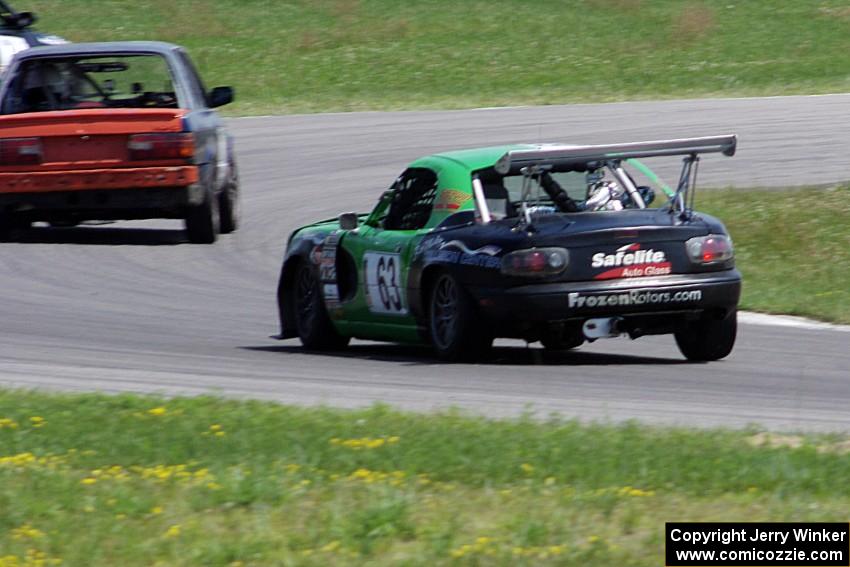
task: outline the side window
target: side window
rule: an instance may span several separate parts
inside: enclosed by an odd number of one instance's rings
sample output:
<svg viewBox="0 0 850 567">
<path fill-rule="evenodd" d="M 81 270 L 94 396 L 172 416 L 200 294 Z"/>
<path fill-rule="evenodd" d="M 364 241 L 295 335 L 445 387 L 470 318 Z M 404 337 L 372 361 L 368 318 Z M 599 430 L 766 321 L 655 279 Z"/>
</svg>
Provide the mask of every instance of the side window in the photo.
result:
<svg viewBox="0 0 850 567">
<path fill-rule="evenodd" d="M 386 217 L 384 221 L 384 228 L 388 230 L 416 230 L 424 227 L 430 217 L 437 190 L 437 176 L 434 171 L 424 168 L 411 168 L 404 173 L 396 184 L 395 191 Z"/>
</svg>

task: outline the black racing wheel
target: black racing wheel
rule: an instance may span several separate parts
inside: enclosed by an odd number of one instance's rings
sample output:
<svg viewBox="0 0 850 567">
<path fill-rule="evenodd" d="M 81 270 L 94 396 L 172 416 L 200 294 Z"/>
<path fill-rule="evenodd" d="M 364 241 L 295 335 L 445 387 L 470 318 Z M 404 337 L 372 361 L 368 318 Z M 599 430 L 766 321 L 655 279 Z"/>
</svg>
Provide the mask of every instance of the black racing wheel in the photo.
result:
<svg viewBox="0 0 850 567">
<path fill-rule="evenodd" d="M 327 312 L 321 292 L 320 283 L 316 270 L 307 262 L 303 262 L 297 267 L 294 284 L 294 295 L 296 322 L 296 331 L 304 347 L 313 350 L 331 350 L 346 347 L 350 338 L 339 335 L 333 326 Z"/>
</svg>

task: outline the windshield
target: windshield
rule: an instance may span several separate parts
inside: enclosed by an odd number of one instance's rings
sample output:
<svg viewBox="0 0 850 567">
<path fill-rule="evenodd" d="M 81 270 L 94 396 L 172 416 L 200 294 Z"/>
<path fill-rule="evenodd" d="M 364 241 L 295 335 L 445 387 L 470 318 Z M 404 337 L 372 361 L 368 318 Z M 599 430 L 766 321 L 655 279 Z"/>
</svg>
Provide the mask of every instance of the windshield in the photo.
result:
<svg viewBox="0 0 850 567">
<path fill-rule="evenodd" d="M 15 76 L 3 103 L 2 113 L 6 114 L 87 108 L 178 108 L 178 101 L 169 67 L 164 57 L 152 54 L 114 56 L 42 58 L 31 59 L 23 62 Z"/>
</svg>

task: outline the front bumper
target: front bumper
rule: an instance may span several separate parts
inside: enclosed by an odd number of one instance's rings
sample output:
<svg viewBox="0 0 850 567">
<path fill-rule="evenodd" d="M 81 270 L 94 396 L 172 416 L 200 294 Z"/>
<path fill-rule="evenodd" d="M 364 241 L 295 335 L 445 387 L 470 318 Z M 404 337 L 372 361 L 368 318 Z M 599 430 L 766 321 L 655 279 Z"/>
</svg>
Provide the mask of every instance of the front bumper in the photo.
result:
<svg viewBox="0 0 850 567">
<path fill-rule="evenodd" d="M 494 321 L 551 322 L 577 320 L 593 317 L 640 315 L 646 314 L 687 313 L 697 314 L 710 311 L 723 314 L 737 307 L 741 289 L 741 274 L 735 269 L 718 272 L 673 275 L 645 278 L 594 281 L 532 284 L 503 289 L 479 288 L 471 290 L 484 317 Z"/>
</svg>

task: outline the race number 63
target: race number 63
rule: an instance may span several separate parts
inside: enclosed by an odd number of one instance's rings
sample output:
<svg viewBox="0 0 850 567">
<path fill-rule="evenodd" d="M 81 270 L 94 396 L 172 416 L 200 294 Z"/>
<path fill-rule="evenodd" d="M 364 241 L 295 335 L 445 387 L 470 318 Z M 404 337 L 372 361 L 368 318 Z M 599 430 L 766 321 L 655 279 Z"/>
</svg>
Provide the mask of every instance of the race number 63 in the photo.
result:
<svg viewBox="0 0 850 567">
<path fill-rule="evenodd" d="M 366 281 L 369 299 L 369 308 L 371 312 L 387 314 L 406 314 L 407 310 L 403 289 L 401 285 L 401 263 L 400 254 L 368 252 L 364 256 L 364 267 L 366 274 Z"/>
</svg>

